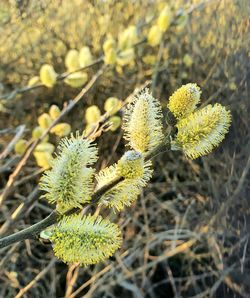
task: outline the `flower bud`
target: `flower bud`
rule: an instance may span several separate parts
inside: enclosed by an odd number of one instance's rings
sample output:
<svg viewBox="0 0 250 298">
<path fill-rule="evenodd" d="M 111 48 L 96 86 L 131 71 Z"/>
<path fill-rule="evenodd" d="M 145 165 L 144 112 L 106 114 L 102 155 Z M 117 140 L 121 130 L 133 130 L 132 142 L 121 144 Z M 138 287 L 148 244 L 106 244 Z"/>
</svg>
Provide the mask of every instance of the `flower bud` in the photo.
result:
<svg viewBox="0 0 250 298">
<path fill-rule="evenodd" d="M 82 86 L 87 82 L 88 78 L 88 77 L 87 73 L 83 72 L 75 72 L 77 73 L 73 73 L 67 76 L 64 80 L 65 83 L 74 88 L 77 88 Z"/>
<path fill-rule="evenodd" d="M 108 258 L 121 246 L 121 233 L 118 226 L 104 219 L 100 216 L 97 217 L 89 215 L 83 217 L 79 214 L 77 215 L 65 216 L 51 231 L 50 240 L 54 243 L 53 248 L 55 255 L 66 263 L 80 263 L 80 265 L 85 266 L 92 264 L 95 264 Z"/>
<path fill-rule="evenodd" d="M 70 49 L 66 55 L 65 60 L 65 65 L 69 72 L 74 71 L 80 68 L 79 59 L 79 54 L 77 50 L 75 49 Z"/>
<path fill-rule="evenodd" d="M 93 61 L 92 55 L 90 51 L 89 47 L 85 46 L 81 48 L 79 54 L 79 59 L 80 67 L 84 67 L 90 65 Z"/>
<path fill-rule="evenodd" d="M 50 88 L 54 86 L 56 82 L 57 78 L 57 74 L 52 66 L 48 64 L 45 64 L 41 67 L 40 72 L 40 79 L 43 84 L 47 87 Z"/>
<path fill-rule="evenodd" d="M 124 65 L 132 64 L 133 66 L 135 57 L 135 52 L 133 48 L 129 48 L 131 49 L 127 49 L 121 52 L 117 58 L 117 64 L 121 66 L 126 66 Z"/>
<path fill-rule="evenodd" d="M 117 130 L 121 125 L 121 118 L 118 116 L 113 116 L 111 117 L 110 117 L 109 121 L 112 125 L 111 124 L 110 130 L 113 131 Z"/>
<path fill-rule="evenodd" d="M 15 153 L 19 155 L 22 155 L 26 150 L 28 146 L 28 142 L 27 141 L 23 139 L 19 139 L 16 143 L 14 147 Z"/>
<path fill-rule="evenodd" d="M 184 118 L 193 112 L 196 108 L 196 107 L 200 100 L 201 92 L 199 87 L 197 84 L 189 83 L 176 90 L 169 99 L 168 107 L 169 109 L 177 119 L 181 119 Z"/>
<path fill-rule="evenodd" d="M 118 43 L 118 48 L 122 50 L 125 50 L 130 48 L 136 43 L 138 38 L 137 35 L 137 31 L 135 26 L 129 26 L 128 28 L 123 31 L 123 32 L 119 34 Z"/>
<path fill-rule="evenodd" d="M 148 42 L 149 45 L 153 47 L 159 45 L 161 41 L 162 36 L 162 32 L 158 26 L 156 25 L 155 25 L 151 27 L 148 34 L 147 38 Z"/>
<path fill-rule="evenodd" d="M 40 81 L 40 77 L 39 76 L 35 76 L 31 78 L 30 79 L 28 82 L 28 86 L 31 87 L 37 85 Z"/>
<path fill-rule="evenodd" d="M 38 117 L 38 122 L 39 126 L 43 129 L 46 129 L 51 125 L 52 121 L 52 120 L 49 114 L 48 113 L 44 113 Z"/>
<path fill-rule="evenodd" d="M 117 57 L 116 50 L 112 48 L 109 49 L 109 51 L 108 49 L 106 53 L 105 51 L 104 61 L 106 65 L 114 65 L 116 62 Z"/>
<path fill-rule="evenodd" d="M 51 133 L 52 133 L 60 137 L 63 137 L 69 135 L 71 131 L 71 126 L 67 123 L 60 123 L 56 125 L 51 129 Z"/>
<path fill-rule="evenodd" d="M 49 114 L 52 120 L 54 120 L 58 118 L 60 116 L 61 112 L 60 108 L 56 105 L 51 105 L 50 109 L 49 110 Z"/>
<path fill-rule="evenodd" d="M 169 7 L 170 6 L 165 6 L 165 7 L 160 14 L 157 21 L 157 24 L 159 28 L 162 32 L 166 32 L 170 25 L 172 18 L 172 13 Z"/>
<path fill-rule="evenodd" d="M 100 117 L 101 117 L 101 113 L 99 109 L 96 105 L 93 105 L 89 107 L 86 110 L 85 115 L 85 119 L 87 123 L 88 124 L 93 123 L 97 123 L 95 122 L 99 121 Z"/>
<path fill-rule="evenodd" d="M 115 114 L 122 106 L 122 102 L 117 98 L 115 97 L 110 97 L 106 99 L 104 106 L 104 110 L 110 114 L 111 115 Z"/>
</svg>

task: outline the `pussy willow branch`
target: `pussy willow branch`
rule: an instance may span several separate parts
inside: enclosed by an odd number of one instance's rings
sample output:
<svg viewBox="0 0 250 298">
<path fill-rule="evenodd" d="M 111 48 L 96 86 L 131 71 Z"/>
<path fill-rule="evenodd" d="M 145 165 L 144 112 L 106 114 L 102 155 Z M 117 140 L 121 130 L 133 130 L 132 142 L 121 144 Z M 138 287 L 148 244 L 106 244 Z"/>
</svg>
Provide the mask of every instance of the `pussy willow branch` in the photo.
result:
<svg viewBox="0 0 250 298">
<path fill-rule="evenodd" d="M 94 85 L 98 79 L 103 73 L 105 68 L 105 66 L 104 66 L 96 73 L 88 83 L 74 99 L 70 101 L 68 105 L 64 107 L 60 114 L 58 118 L 54 120 L 51 124 L 37 140 L 32 143 L 30 147 L 28 147 L 28 148 L 20 161 L 14 171 L 9 177 L 7 184 L 1 196 L 0 197 L 0 207 L 1 207 L 4 201 L 11 191 L 11 189 L 16 179 L 22 168 L 26 163 L 28 159 L 37 146 L 46 136 L 51 129 L 66 115 L 72 110 L 75 106 L 87 93 Z"/>
<path fill-rule="evenodd" d="M 33 201 L 37 199 L 38 193 L 39 195 L 38 187 L 36 187 L 29 195 L 25 201 L 25 203 L 21 203 L 9 216 L 5 223 L 1 226 L 0 231 L 0 236 L 3 236 L 7 231 L 13 223 L 21 219 L 24 212 L 30 205 Z M 102 132 L 102 128 L 109 119 L 110 116 L 109 113 L 105 113 L 101 118 L 95 125 L 95 126 L 91 131 L 86 137 L 86 138 L 93 139 L 100 136 L 101 132 Z M 146 81 L 146 82 L 137 88 L 123 101 L 124 103 L 120 110 L 121 111 L 127 104 L 130 100 L 132 98 L 135 96 L 148 86 L 151 82 L 152 81 Z M 22 179 L 18 182 L 14 183 L 13 187 L 14 187 L 21 184 L 32 176 L 40 174 L 40 173 L 44 171 L 41 169 L 37 171 L 37 172 Z"/>
<path fill-rule="evenodd" d="M 0 249 L 8 246 L 17 242 L 22 241 L 26 239 L 32 239 L 36 238 L 41 231 L 52 225 L 56 223 L 61 216 L 57 211 L 53 211 L 51 214 L 41 221 L 23 230 L 8 236 L 0 238 Z M 118 177 L 109 183 L 105 185 L 93 193 L 92 200 L 91 204 L 96 204 L 104 193 L 111 189 L 116 185 L 123 180 L 123 177 Z M 164 141 L 160 143 L 157 147 L 147 154 L 146 153 L 145 159 L 147 160 L 151 159 L 155 156 L 169 148 L 169 139 L 167 136 Z M 80 208 L 73 208 L 66 213 L 66 216 L 80 211 Z"/>
</svg>

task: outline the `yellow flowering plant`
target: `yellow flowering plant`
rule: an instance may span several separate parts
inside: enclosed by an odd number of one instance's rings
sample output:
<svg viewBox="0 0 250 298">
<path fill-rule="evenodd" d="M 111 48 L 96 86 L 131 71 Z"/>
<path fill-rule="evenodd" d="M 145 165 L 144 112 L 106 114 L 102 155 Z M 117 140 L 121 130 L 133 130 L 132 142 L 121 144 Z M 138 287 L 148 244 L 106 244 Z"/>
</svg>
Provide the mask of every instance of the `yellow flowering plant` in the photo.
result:
<svg viewBox="0 0 250 298">
<path fill-rule="evenodd" d="M 74 210 L 80 209 L 85 205 L 97 203 L 101 207 L 111 208 L 115 212 L 119 212 L 134 203 L 144 187 L 148 184 L 153 174 L 153 167 L 151 159 L 154 155 L 169 148 L 173 150 L 182 150 L 187 157 L 193 159 L 211 152 L 222 141 L 230 126 L 231 120 L 230 112 L 220 104 L 208 105 L 201 109 L 197 108 L 201 93 L 200 88 L 195 84 L 190 83 L 178 89 L 169 99 L 168 107 L 171 113 L 176 117 L 175 125 L 177 132 L 169 134 L 164 132 L 163 121 L 163 113 L 160 101 L 153 97 L 148 89 L 141 91 L 139 95 L 135 96 L 125 108 L 123 120 L 124 137 L 130 148 L 116 163 L 101 170 L 96 174 L 93 165 L 97 160 L 97 146 L 78 133 L 62 140 L 59 146 L 59 152 L 51 162 L 51 168 L 45 172 L 40 181 L 40 188 L 45 191 L 44 198 L 51 203 L 55 203 L 57 212 L 63 217 L 54 227 L 48 229 L 49 238 L 54 244 L 53 248 L 56 255 L 66 263 L 76 262 L 84 266 L 102 261 L 112 255 L 121 245 L 121 232 L 117 226 L 106 219 L 92 215 L 71 215 Z M 96 118 L 98 107 L 94 106 L 87 111 L 87 120 L 94 116 L 96 121 L 100 115 Z M 117 101 L 112 99 L 112 103 Z"/>
</svg>

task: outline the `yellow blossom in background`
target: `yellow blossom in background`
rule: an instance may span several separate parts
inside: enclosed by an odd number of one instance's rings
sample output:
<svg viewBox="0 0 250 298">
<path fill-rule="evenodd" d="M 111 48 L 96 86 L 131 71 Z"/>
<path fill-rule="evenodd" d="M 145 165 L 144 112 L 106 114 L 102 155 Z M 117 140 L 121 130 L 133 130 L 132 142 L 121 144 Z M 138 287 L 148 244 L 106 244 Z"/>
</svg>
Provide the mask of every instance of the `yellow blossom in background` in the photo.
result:
<svg viewBox="0 0 250 298">
<path fill-rule="evenodd" d="M 188 54 L 185 54 L 183 58 L 183 63 L 188 67 L 192 66 L 193 62 L 193 61 L 192 57 Z"/>
<path fill-rule="evenodd" d="M 42 127 L 39 126 L 35 127 L 32 131 L 32 139 L 35 140 L 41 137 L 44 132 L 44 129 Z M 49 136 L 47 134 L 44 139 L 43 138 L 42 142 L 47 142 L 49 140 Z"/>
<path fill-rule="evenodd" d="M 88 76 L 86 72 L 77 72 L 69 75 L 64 79 L 64 82 L 68 85 L 74 88 L 77 88 L 82 86 L 87 82 L 88 78 Z"/>
<path fill-rule="evenodd" d="M 45 170 L 50 168 L 52 164 L 53 157 L 52 156 L 53 151 L 54 153 L 55 148 L 53 144 L 49 143 L 40 143 L 35 149 L 35 150 L 33 153 L 34 156 L 36 160 L 37 165 Z"/>
<path fill-rule="evenodd" d="M 155 64 L 157 60 L 157 59 L 156 55 L 149 55 L 151 54 L 144 56 L 142 59 L 145 64 L 154 65 L 155 65 Z"/>
<path fill-rule="evenodd" d="M 129 27 L 119 34 L 118 41 L 118 48 L 121 50 L 125 50 L 130 48 L 136 43 L 138 39 L 136 27 L 134 26 L 129 26 Z"/>
<path fill-rule="evenodd" d="M 175 28 L 177 33 L 183 32 L 182 31 L 186 26 L 188 22 L 188 14 L 186 12 L 182 12 L 182 13 L 178 18 L 176 22 L 177 24 Z"/>
<path fill-rule="evenodd" d="M 70 124 L 66 123 L 60 123 L 56 125 L 51 129 L 51 133 L 52 133 L 60 137 L 63 137 L 69 135 L 71 131 L 71 127 Z"/>
<path fill-rule="evenodd" d="M 116 43 L 113 37 L 111 37 L 113 36 L 109 34 L 107 37 L 107 38 L 103 44 L 103 50 L 105 54 L 111 49 L 113 48 L 113 50 L 116 46 Z"/>
<path fill-rule="evenodd" d="M 35 158 L 37 165 L 45 170 L 51 168 L 53 158 L 51 153 L 47 152 L 38 152 L 34 151 L 33 154 Z"/>
<path fill-rule="evenodd" d="M 167 31 L 171 23 L 172 17 L 172 13 L 169 6 L 168 5 L 164 7 L 164 8 L 161 12 L 157 20 L 157 24 L 160 30 L 163 32 Z"/>
<path fill-rule="evenodd" d="M 89 107 L 86 110 L 85 115 L 85 119 L 87 123 L 88 124 L 97 122 L 100 118 L 101 117 L 101 113 L 99 109 L 96 105 L 93 105 Z"/>
<path fill-rule="evenodd" d="M 104 110 L 110 114 L 111 115 L 115 114 L 122 106 L 122 101 L 115 97 L 111 97 L 107 98 L 104 104 Z"/>
<path fill-rule="evenodd" d="M 219 104 L 212 105 L 208 105 L 202 109 L 195 112 L 189 115 L 188 117 L 181 120 L 177 123 L 178 132 L 176 138 L 173 143 L 173 147 L 177 146 L 177 148 L 180 147 L 188 158 L 194 159 L 200 156 L 206 155 L 212 151 L 224 138 L 229 129 L 231 121 L 231 116 L 230 111 L 227 111 L 223 106 Z"/>
<path fill-rule="evenodd" d="M 46 129 L 51 125 L 52 121 L 52 120 L 49 114 L 48 113 L 44 113 L 38 117 L 38 122 L 39 126 L 43 129 Z"/>
<path fill-rule="evenodd" d="M 121 117 L 117 116 L 112 116 L 111 118 L 110 116 L 109 123 L 111 123 L 111 125 L 110 130 L 113 131 L 117 130 L 121 125 Z"/>
<path fill-rule="evenodd" d="M 189 83 L 185 85 L 184 85 L 178 89 L 170 96 L 168 106 L 169 109 L 177 119 L 180 119 L 185 117 L 192 113 L 195 109 L 200 100 L 201 92 L 199 87 L 197 84 Z"/>
<path fill-rule="evenodd" d="M 53 144 L 46 142 L 44 143 L 42 143 L 38 144 L 36 148 L 35 147 L 35 152 L 44 152 L 53 153 L 55 149 L 55 146 Z"/>
<path fill-rule="evenodd" d="M 37 85 L 40 81 L 40 77 L 39 76 L 35 76 L 31 78 L 30 78 L 28 82 L 28 86 L 31 87 Z"/>
<path fill-rule="evenodd" d="M 132 48 L 124 50 L 120 53 L 119 54 L 117 58 L 117 64 L 121 66 L 129 65 L 129 64 L 133 66 L 134 65 L 135 53 L 134 49 Z"/>
<path fill-rule="evenodd" d="M 19 155 L 22 155 L 26 150 L 28 146 L 28 142 L 27 141 L 23 139 L 19 139 L 16 143 L 14 147 L 15 153 Z"/>
<path fill-rule="evenodd" d="M 40 70 L 40 79 L 43 84 L 47 87 L 50 88 L 54 86 L 56 82 L 57 76 L 57 74 L 52 66 L 48 64 L 43 64 Z"/>
<path fill-rule="evenodd" d="M 81 48 L 79 54 L 79 61 L 80 67 L 84 67 L 90 65 L 93 61 L 92 55 L 89 47 L 85 46 Z"/>
<path fill-rule="evenodd" d="M 75 49 L 70 49 L 66 55 L 65 60 L 65 65 L 68 70 L 69 71 L 73 71 L 78 69 L 79 67 L 80 69 L 79 58 L 79 52 Z"/>
<path fill-rule="evenodd" d="M 159 45 L 161 41 L 162 36 L 162 32 L 158 26 L 157 25 L 153 25 L 150 29 L 147 37 L 148 43 L 149 45 L 153 47 Z"/>
<path fill-rule="evenodd" d="M 104 60 L 105 64 L 110 65 L 114 65 L 116 62 L 117 57 L 116 50 L 113 48 L 111 48 L 105 52 Z"/>
<path fill-rule="evenodd" d="M 56 105 L 51 105 L 50 109 L 49 110 L 49 114 L 52 120 L 54 120 L 58 118 L 60 116 L 61 112 L 60 108 Z"/>
</svg>

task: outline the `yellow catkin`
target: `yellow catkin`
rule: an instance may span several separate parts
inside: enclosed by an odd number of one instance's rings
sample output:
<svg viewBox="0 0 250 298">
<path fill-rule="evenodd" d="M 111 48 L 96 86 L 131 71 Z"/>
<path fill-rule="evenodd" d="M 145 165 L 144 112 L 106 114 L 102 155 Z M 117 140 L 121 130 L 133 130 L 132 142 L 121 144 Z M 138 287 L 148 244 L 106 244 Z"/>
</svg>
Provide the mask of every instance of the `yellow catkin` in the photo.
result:
<svg viewBox="0 0 250 298">
<path fill-rule="evenodd" d="M 125 50 L 131 48 L 137 41 L 138 40 L 136 27 L 132 25 L 133 26 L 129 26 L 129 27 L 119 34 L 118 41 L 118 48 L 121 50 Z"/>
<path fill-rule="evenodd" d="M 79 52 L 75 49 L 70 49 L 66 55 L 65 60 L 65 65 L 69 72 L 70 71 L 74 71 L 80 68 L 79 59 Z"/>
<path fill-rule="evenodd" d="M 37 85 L 40 81 L 40 77 L 39 76 L 35 76 L 31 78 L 30 79 L 28 82 L 28 86 L 31 87 Z"/>
<path fill-rule="evenodd" d="M 161 41 L 162 36 L 162 32 L 158 26 L 157 25 L 153 25 L 150 29 L 147 37 L 148 43 L 149 45 L 153 47 L 159 45 Z"/>
<path fill-rule="evenodd" d="M 36 160 L 37 165 L 45 170 L 47 170 L 51 168 L 51 166 L 53 158 L 51 153 L 47 152 L 43 152 L 35 151 L 33 154 Z"/>
<path fill-rule="evenodd" d="M 79 61 L 80 67 L 84 67 L 90 65 L 93 61 L 92 55 L 89 47 L 85 46 L 81 48 L 79 54 Z"/>
<path fill-rule="evenodd" d="M 52 121 L 52 120 L 49 114 L 48 113 L 44 113 L 38 117 L 38 122 L 39 126 L 43 129 L 46 129 L 51 125 Z"/>
<path fill-rule="evenodd" d="M 99 109 L 96 105 L 93 105 L 89 107 L 86 110 L 85 115 L 85 119 L 88 125 L 89 124 L 94 123 L 98 121 L 100 118 L 101 117 L 101 113 Z"/>
<path fill-rule="evenodd" d="M 60 108 L 56 105 L 51 105 L 49 110 L 49 114 L 52 120 L 54 120 L 58 118 L 60 116 L 61 112 Z"/>
<path fill-rule="evenodd" d="M 36 126 L 32 131 L 32 139 L 35 140 L 41 137 L 44 132 L 44 128 L 43 130 L 40 126 Z M 46 135 L 45 138 L 43 138 L 42 142 L 48 142 L 49 138 L 49 135 Z"/>
<path fill-rule="evenodd" d="M 165 6 L 163 10 L 161 12 L 157 20 L 157 24 L 159 28 L 162 32 L 166 32 L 169 27 L 171 23 L 172 17 L 172 13 L 169 7 L 170 6 Z"/>
<path fill-rule="evenodd" d="M 43 84 L 47 87 L 50 88 L 54 86 L 56 82 L 57 78 L 57 74 L 52 66 L 48 64 L 45 64 L 41 67 L 40 72 L 40 79 Z"/>
<path fill-rule="evenodd" d="M 99 172 L 96 178 L 98 183 L 97 184 L 97 189 L 105 185 L 118 177 L 122 177 L 125 179 L 119 183 L 114 187 L 110 190 L 106 192 L 101 198 L 99 202 L 100 205 L 104 205 L 110 208 L 113 208 L 114 211 L 120 211 L 127 206 L 131 206 L 131 204 L 135 201 L 142 190 L 142 188 L 146 186 L 152 175 L 152 171 L 151 167 L 152 165 L 150 161 L 145 162 L 142 155 L 138 152 L 132 151 L 127 151 L 118 163 L 104 169 Z"/>
<path fill-rule="evenodd" d="M 195 110 L 197 105 L 200 101 L 201 92 L 199 86 L 196 85 L 198 84 L 189 83 L 185 85 L 184 85 L 178 89 L 170 96 L 168 106 L 169 109 L 177 119 L 181 119 L 184 118 L 190 114 Z"/>
<path fill-rule="evenodd" d="M 144 169 L 144 161 L 141 153 L 137 152 L 133 150 L 128 150 L 122 157 L 118 162 L 117 165 L 117 172 L 119 176 L 130 179 L 133 178 L 139 178 L 143 175 Z"/>
<path fill-rule="evenodd" d="M 108 35 L 108 36 L 103 45 L 103 50 L 105 54 L 111 49 L 115 49 L 116 45 L 116 43 L 114 39 L 111 35 Z"/>
<path fill-rule="evenodd" d="M 117 57 L 116 50 L 113 48 L 111 48 L 105 52 L 104 60 L 105 64 L 110 65 L 114 65 L 116 63 Z"/>
<path fill-rule="evenodd" d="M 125 111 L 123 122 L 124 138 L 129 141 L 129 146 L 135 150 L 141 152 L 145 152 L 149 151 L 153 149 L 160 143 L 163 138 L 162 125 L 162 116 L 163 118 L 161 107 L 159 101 L 152 96 L 146 89 L 139 96 L 135 97 L 133 101 L 128 105 Z"/>
<path fill-rule="evenodd" d="M 176 146 L 182 149 L 185 154 L 188 158 L 194 159 L 200 156 L 206 155 L 212 151 L 224 138 L 229 129 L 231 121 L 231 116 L 230 111 L 227 111 L 223 106 L 219 104 L 212 105 L 208 105 L 202 109 L 195 112 L 189 115 L 188 117 L 181 120 L 177 123 L 178 132 L 175 139 L 173 143 L 173 148 Z"/>
<path fill-rule="evenodd" d="M 132 48 L 124 50 L 120 53 L 119 54 L 117 58 L 117 63 L 119 66 L 132 65 L 132 66 L 134 65 L 135 53 L 134 49 Z"/>
<path fill-rule="evenodd" d="M 64 79 L 64 82 L 68 85 L 74 88 L 77 88 L 82 86 L 87 82 L 88 78 L 88 76 L 86 72 L 77 72 L 69 75 Z"/>
<path fill-rule="evenodd" d="M 122 103 L 118 98 L 114 97 L 110 97 L 108 98 L 107 98 L 104 104 L 104 110 L 110 114 L 111 115 L 115 114 L 122 107 Z"/>
<path fill-rule="evenodd" d="M 114 116 L 110 117 L 109 121 L 111 124 L 110 130 L 113 131 L 117 130 L 121 125 L 121 118 L 118 116 Z"/>
<path fill-rule="evenodd" d="M 53 248 L 55 255 L 66 263 L 80 263 L 81 266 L 85 266 L 98 263 L 112 256 L 116 250 L 120 247 L 122 242 L 121 233 L 118 226 L 110 221 L 99 216 L 98 217 L 89 215 L 83 217 L 79 214 L 77 215 L 65 216 L 51 231 L 50 240 L 54 243 Z"/>
<path fill-rule="evenodd" d="M 19 155 L 22 155 L 26 150 L 28 146 L 28 142 L 27 141 L 23 139 L 19 139 L 16 143 L 14 147 L 15 153 Z"/>
<path fill-rule="evenodd" d="M 54 151 L 55 150 L 55 146 L 53 144 L 46 142 L 45 143 L 41 143 L 36 146 L 35 151 L 36 152 L 47 152 L 52 154 Z"/>
<path fill-rule="evenodd" d="M 86 203 L 90 201 L 93 190 L 93 181 L 94 169 L 88 166 L 93 164 L 97 159 L 97 152 L 96 147 L 92 145 L 90 141 L 77 134 L 76 137 L 72 135 L 61 140 L 59 145 L 57 154 L 52 163 L 52 168 L 43 175 L 40 182 L 40 188 L 46 192 L 44 196 L 49 202 L 57 204 L 57 211 L 63 213 L 71 208 L 80 207 L 82 203 Z"/>
<path fill-rule="evenodd" d="M 60 137 L 63 137 L 69 135 L 71 131 L 71 127 L 70 124 L 66 123 L 60 123 L 56 125 L 51 129 L 51 133 L 52 133 Z"/>
</svg>

